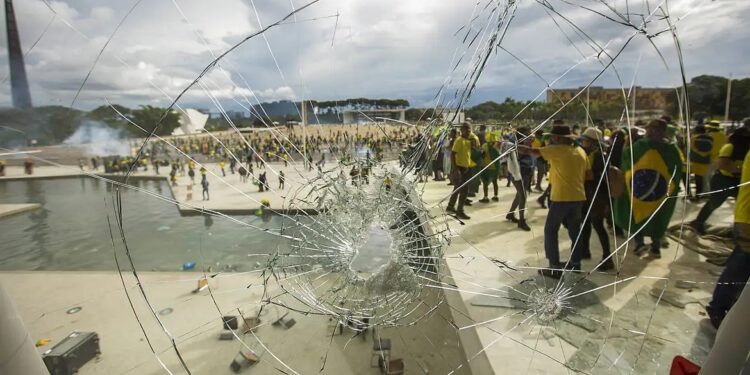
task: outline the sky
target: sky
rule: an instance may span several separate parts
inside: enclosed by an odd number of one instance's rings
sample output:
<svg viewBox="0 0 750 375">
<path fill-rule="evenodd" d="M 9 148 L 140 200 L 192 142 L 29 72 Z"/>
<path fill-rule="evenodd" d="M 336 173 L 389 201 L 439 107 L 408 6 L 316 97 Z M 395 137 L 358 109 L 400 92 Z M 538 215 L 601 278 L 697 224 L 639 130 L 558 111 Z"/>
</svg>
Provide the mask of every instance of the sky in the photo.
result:
<svg viewBox="0 0 750 375">
<path fill-rule="evenodd" d="M 491 55 L 466 105 L 492 100 L 542 98 L 548 84 L 555 88 L 574 88 L 590 84 L 607 87 L 640 86 L 673 87 L 679 85 L 682 77 L 675 40 L 670 32 L 648 38 L 674 23 L 686 78 L 707 74 L 740 77 L 750 77 L 750 32 L 741 22 L 750 18 L 750 0 L 605 0 L 493 0 L 486 9 L 487 0 L 320 0 L 255 38 L 242 40 L 309 3 L 301 0 L 72 0 L 68 1 L 18 0 L 14 3 L 34 105 L 60 105 L 88 110 L 110 102 L 133 107 L 141 105 L 167 106 L 219 55 L 239 44 L 177 102 L 184 107 L 239 110 L 257 102 L 310 99 L 327 100 L 355 97 L 406 99 L 415 107 L 431 107 L 437 104 L 455 104 L 454 92 L 467 84 L 465 76 L 477 62 L 477 47 L 489 45 L 481 31 L 495 29 L 498 18 L 487 9 L 515 2 L 513 16 L 498 49 Z M 0 37 L 0 107 L 10 107 L 6 38 Z M 481 35 L 473 46 L 464 40 L 465 33 Z M 628 12 L 633 15 L 627 23 L 617 17 Z M 448 85 L 443 96 L 436 96 L 442 85 Z M 607 56 L 618 54 L 613 63 Z"/>
</svg>

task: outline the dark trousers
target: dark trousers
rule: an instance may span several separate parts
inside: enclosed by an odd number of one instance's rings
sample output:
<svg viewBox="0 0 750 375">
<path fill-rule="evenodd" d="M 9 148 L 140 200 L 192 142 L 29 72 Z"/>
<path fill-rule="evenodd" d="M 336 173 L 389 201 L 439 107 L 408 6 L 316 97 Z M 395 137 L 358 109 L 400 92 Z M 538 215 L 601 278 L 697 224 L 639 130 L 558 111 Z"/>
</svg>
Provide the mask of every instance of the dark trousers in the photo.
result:
<svg viewBox="0 0 750 375">
<path fill-rule="evenodd" d="M 535 185 L 537 189 L 541 189 L 541 183 L 543 178 L 546 174 L 547 170 L 547 166 L 546 161 L 540 158 L 539 157 L 536 161 L 536 168 L 537 170 L 536 181 Z"/>
<path fill-rule="evenodd" d="M 517 208 L 519 212 L 520 221 L 524 221 L 525 216 L 526 198 L 526 191 L 524 186 L 522 180 L 513 180 L 512 182 L 516 190 L 516 194 L 510 209 L 510 212 L 512 215 Z"/>
<path fill-rule="evenodd" d="M 590 240 L 592 231 L 592 227 L 596 232 L 603 250 L 603 258 L 610 256 L 608 234 L 604 226 L 604 217 L 591 217 L 591 215 L 582 223 L 579 241 L 579 247 L 581 256 L 591 257 L 590 248 Z M 585 210 L 587 205 L 583 205 Z M 585 215 L 584 211 L 581 215 Z"/>
<path fill-rule="evenodd" d="M 454 183 L 453 191 L 449 199 L 448 207 L 453 208 L 456 203 L 457 198 L 458 200 L 458 204 L 456 210 L 458 212 L 463 212 L 464 203 L 467 198 L 469 187 L 467 183 L 471 177 L 471 173 L 469 168 L 465 167 L 456 167 L 456 181 L 452 182 Z"/>
<path fill-rule="evenodd" d="M 698 175 L 694 175 L 694 178 L 696 186 L 695 192 L 696 196 L 702 193 L 703 193 L 703 186 L 704 182 L 703 180 L 703 176 Z"/>
<path fill-rule="evenodd" d="M 560 262 L 558 233 L 561 225 L 565 223 L 568 233 L 573 245 L 575 245 L 581 226 L 581 213 L 583 202 L 558 202 L 552 201 L 549 206 L 549 210 L 545 224 L 544 231 L 544 237 L 545 253 L 551 267 L 560 267 Z M 580 251 L 577 250 L 578 246 L 574 246 L 571 251 L 570 262 L 571 265 L 580 265 Z"/>
<path fill-rule="evenodd" d="M 731 196 L 736 197 L 738 193 L 737 185 L 740 185 L 740 180 L 736 178 L 725 176 L 717 172 L 711 179 L 711 188 L 712 192 L 709 196 L 709 199 L 698 214 L 696 221 L 701 223 L 705 223 L 712 213 L 724 203 L 727 198 Z"/>
<path fill-rule="evenodd" d="M 728 311 L 742 291 L 750 276 L 750 249 L 740 247 L 741 243 L 750 244 L 750 239 L 741 239 L 739 231 L 735 226 L 735 237 L 736 245 L 731 255 L 727 260 L 725 268 L 719 278 L 716 286 L 714 290 L 712 299 L 708 307 L 709 314 L 720 321 L 724 318 Z"/>
</svg>

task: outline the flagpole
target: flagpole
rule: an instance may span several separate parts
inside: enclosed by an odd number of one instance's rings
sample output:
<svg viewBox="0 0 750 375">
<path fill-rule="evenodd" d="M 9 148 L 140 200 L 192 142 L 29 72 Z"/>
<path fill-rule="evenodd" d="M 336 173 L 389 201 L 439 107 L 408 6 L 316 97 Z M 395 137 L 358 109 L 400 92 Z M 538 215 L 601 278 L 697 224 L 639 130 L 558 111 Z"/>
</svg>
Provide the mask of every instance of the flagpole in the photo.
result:
<svg viewBox="0 0 750 375">
<path fill-rule="evenodd" d="M 732 74 L 730 73 L 728 80 L 727 91 L 725 107 L 725 114 L 724 119 L 725 121 L 729 121 L 730 102 L 731 100 L 731 90 Z"/>
</svg>

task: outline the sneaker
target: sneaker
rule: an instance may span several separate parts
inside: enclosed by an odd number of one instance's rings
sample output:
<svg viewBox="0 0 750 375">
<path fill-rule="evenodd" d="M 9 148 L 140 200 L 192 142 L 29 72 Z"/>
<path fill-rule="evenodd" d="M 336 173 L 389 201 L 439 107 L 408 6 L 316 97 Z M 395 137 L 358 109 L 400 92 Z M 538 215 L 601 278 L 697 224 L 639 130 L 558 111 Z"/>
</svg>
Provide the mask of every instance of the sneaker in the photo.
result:
<svg viewBox="0 0 750 375">
<path fill-rule="evenodd" d="M 538 199 L 537 197 L 537 201 L 541 207 L 541 208 L 546 209 L 546 197 L 542 196 L 541 195 Z"/>
<path fill-rule="evenodd" d="M 531 229 L 527 224 L 524 219 L 524 221 L 519 221 L 518 224 L 518 228 L 519 228 L 525 231 L 530 231 Z"/>
<path fill-rule="evenodd" d="M 472 203 L 474 201 L 472 200 L 467 198 L 464 202 L 468 203 Z"/>
<path fill-rule="evenodd" d="M 486 197 L 485 197 L 481 199 L 480 198 L 479 202 L 484 203 L 488 203 L 491 201 Z"/>
<path fill-rule="evenodd" d="M 607 271 L 611 270 L 615 268 L 614 263 L 611 258 L 610 258 L 599 265 L 597 269 L 600 271 Z"/>
<path fill-rule="evenodd" d="M 497 202 L 499 201 L 499 198 L 497 196 L 493 196 L 491 200 Z"/>
<path fill-rule="evenodd" d="M 457 212 L 456 211 L 455 208 L 451 207 L 447 207 L 446 210 L 446 212 L 453 213 Z"/>
<path fill-rule="evenodd" d="M 661 259 L 661 255 L 662 254 L 658 253 L 652 251 L 649 251 L 648 255 L 645 257 L 648 259 Z"/>
<path fill-rule="evenodd" d="M 510 213 L 505 216 L 506 220 L 516 223 L 520 222 L 516 218 L 513 213 Z"/>
<path fill-rule="evenodd" d="M 556 279 L 560 279 L 563 275 L 563 271 L 554 269 L 539 269 L 538 272 L 539 275 L 547 277 Z"/>
<path fill-rule="evenodd" d="M 705 306 L 705 310 L 713 327 L 718 330 L 719 327 L 723 319 L 723 317 L 716 313 L 711 310 L 710 305 L 709 306 Z"/>
<path fill-rule="evenodd" d="M 580 262 L 579 264 L 568 263 L 567 267 L 564 262 L 562 267 L 569 271 L 580 272 L 581 272 L 581 266 Z"/>
<path fill-rule="evenodd" d="M 457 212 L 456 213 L 456 217 L 463 220 L 467 220 L 471 219 L 470 217 L 463 212 L 461 211 Z"/>
<path fill-rule="evenodd" d="M 694 231 L 700 235 L 704 235 L 705 233 L 705 224 L 696 220 L 695 220 L 693 221 L 692 221 L 688 224 Z"/>
<path fill-rule="evenodd" d="M 464 203 L 464 206 L 471 206 L 473 205 L 470 200 L 466 200 Z"/>
<path fill-rule="evenodd" d="M 639 244 L 634 251 L 635 255 L 638 256 L 639 256 L 645 253 L 650 250 L 650 246 L 643 244 Z"/>
</svg>

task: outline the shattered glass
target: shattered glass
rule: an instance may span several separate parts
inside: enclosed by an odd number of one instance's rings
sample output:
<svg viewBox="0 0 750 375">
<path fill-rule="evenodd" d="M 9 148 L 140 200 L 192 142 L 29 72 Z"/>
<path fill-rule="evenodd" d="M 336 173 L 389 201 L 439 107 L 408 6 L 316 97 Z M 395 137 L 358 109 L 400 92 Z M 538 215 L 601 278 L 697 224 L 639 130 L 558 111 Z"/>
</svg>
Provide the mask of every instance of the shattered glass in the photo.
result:
<svg viewBox="0 0 750 375">
<path fill-rule="evenodd" d="M 429 176 L 429 164 L 447 138 L 451 123 L 473 95 L 487 69 L 498 60 L 510 61 L 544 81 L 546 87 L 536 98 L 554 90 L 556 82 L 582 68 L 579 92 L 569 100 L 559 99 L 559 109 L 546 119 L 535 121 L 529 135 L 546 128 L 567 106 L 585 106 L 586 90 L 604 75 L 616 77 L 622 88 L 622 123 L 633 128 L 629 104 L 638 71 L 617 65 L 619 56 L 634 45 L 650 45 L 657 57 L 650 61 L 685 81 L 677 23 L 687 14 L 670 14 L 667 1 L 525 0 L 474 1 L 471 18 L 455 33 L 457 44 L 446 76 L 434 97 L 435 116 L 425 126 L 375 119 L 368 131 L 387 140 L 398 135 L 410 152 L 381 160 L 371 156 L 367 147 L 347 140 L 342 153 L 329 152 L 328 167 L 309 166 L 307 143 L 300 145 L 292 140 L 324 128 L 312 118 L 306 129 L 297 126 L 294 133 L 276 127 L 265 113 L 255 113 L 263 121 L 264 136 L 277 142 L 291 158 L 285 177 L 292 190 L 275 189 L 280 163 L 261 155 L 262 170 L 272 180 L 263 200 L 180 147 L 172 137 L 150 133 L 137 143 L 137 161 L 158 145 L 172 157 L 207 167 L 209 177 L 240 197 L 236 205 L 258 210 L 251 219 L 207 207 L 161 190 L 139 187 L 136 170 L 131 169 L 121 176 L 86 174 L 107 183 L 111 190 L 104 195 L 109 244 L 124 294 L 152 359 L 117 369 L 124 373 L 207 372 L 255 356 L 258 373 L 341 373 L 343 367 L 364 374 L 373 367 L 396 366 L 388 361 L 402 357 L 409 373 L 662 373 L 666 373 L 674 355 L 683 354 L 701 363 L 710 349 L 712 334 L 699 325 L 701 308 L 715 284 L 711 274 L 693 270 L 703 263 L 695 252 L 685 252 L 683 228 L 689 209 L 684 193 L 679 196 L 670 234 L 672 251 L 658 273 L 643 272 L 644 265 L 633 261 L 632 231 L 621 237 L 610 234 L 616 271 L 604 272 L 597 270 L 605 261 L 588 263 L 581 272 L 565 270 L 559 282 L 536 274 L 546 267 L 542 234 L 538 229 L 520 234 L 499 222 L 508 212 L 497 211 L 493 219 L 476 225 L 445 211 L 451 188 L 423 183 Z M 169 96 L 170 110 L 182 108 L 184 95 L 198 92 L 231 127 L 227 134 L 205 133 L 241 166 L 246 162 L 224 143 L 228 141 L 264 156 L 235 125 L 223 105 L 232 102 L 252 113 L 259 102 L 246 78 L 235 70 L 231 56 L 251 42 L 264 41 L 249 48 L 274 56 L 274 47 L 265 34 L 280 27 L 303 22 L 329 22 L 347 14 L 311 14 L 324 0 L 290 3 L 283 16 L 262 22 L 257 12 L 259 28 L 229 47 L 215 51 L 196 30 L 196 37 L 213 58 L 188 82 L 181 82 L 179 95 Z M 205 232 L 188 234 L 200 242 L 193 276 L 179 280 L 160 279 L 138 266 L 140 254 L 157 250 L 136 247 L 127 221 L 133 192 L 144 199 L 200 214 L 205 222 Z M 553 79 L 506 47 L 506 39 L 536 37 L 513 32 L 513 20 L 531 7 L 540 8 L 561 33 L 581 56 L 575 65 L 562 68 Z M 273 238 L 230 261 L 211 245 L 212 226 L 230 225 L 240 232 Z M 209 351 L 206 343 L 192 345 L 217 327 L 225 316 L 240 316 L 240 328 L 230 330 L 233 347 Z M 101 57 L 119 59 L 125 69 L 131 64 L 106 47 L 132 12 L 146 5 L 136 0 L 101 48 L 88 73 L 92 73 Z M 577 23 L 582 13 L 619 27 L 610 35 L 602 35 Z M 197 282 L 199 291 L 176 299 L 160 289 L 166 285 Z M 43 1 L 54 22 L 59 22 L 87 38 L 52 2 Z M 228 98 L 214 94 L 218 76 L 224 76 L 236 91 Z M 194 22 L 179 10 L 181 1 L 173 1 L 175 11 L 192 31 Z M 530 119 L 531 103 L 515 114 L 515 120 Z M 133 127 L 153 129 L 161 124 L 139 124 L 120 113 Z M 336 28 L 319 43 L 336 45 Z M 70 106 L 86 91 L 87 74 Z M 499 204 L 508 206 L 514 195 L 503 192 Z M 681 99 L 683 121 L 689 121 L 685 95 Z M 520 139 L 497 159 L 517 152 Z M 41 164 L 56 165 L 55 161 L 33 156 Z M 258 168 L 252 178 L 253 188 L 260 185 Z M 529 215 L 541 221 L 545 216 L 527 208 Z M 607 179 L 601 180 L 596 189 L 609 190 Z M 175 241 L 166 230 L 161 239 Z M 44 41 L 49 25 L 36 40 Z M 118 111 L 106 97 L 100 100 Z M 202 361 L 218 361 L 215 368 Z M 178 311 L 181 304 L 192 309 Z"/>
</svg>

